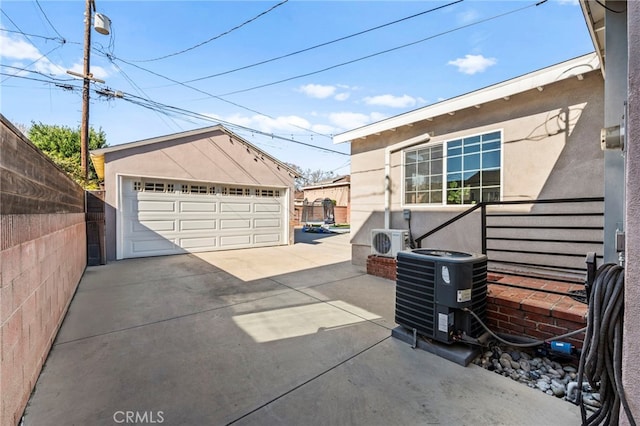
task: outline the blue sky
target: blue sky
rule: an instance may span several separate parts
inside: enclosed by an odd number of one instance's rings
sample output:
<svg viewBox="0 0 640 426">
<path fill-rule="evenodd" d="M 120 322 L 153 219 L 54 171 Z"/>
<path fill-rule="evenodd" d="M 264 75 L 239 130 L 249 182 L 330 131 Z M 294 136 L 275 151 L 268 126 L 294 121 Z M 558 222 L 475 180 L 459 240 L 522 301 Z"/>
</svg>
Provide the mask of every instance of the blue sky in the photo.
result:
<svg viewBox="0 0 640 426">
<path fill-rule="evenodd" d="M 96 0 L 96 9 L 112 21 L 110 37 L 92 32 L 91 64 L 94 76 L 106 81 L 92 88 L 124 92 L 122 100 L 92 94 L 90 124 L 105 131 L 109 145 L 113 145 L 208 126 L 222 119 L 230 129 L 282 161 L 341 174 L 349 172 L 349 156 L 320 150 L 311 145 L 348 154 L 349 144 L 333 145 L 330 136 L 502 81 L 594 51 L 578 1 L 550 0 L 536 7 L 536 1 L 464 1 L 450 5 L 451 1 L 196 1 L 192 2 Z M 2 0 L 0 17 L 1 113 L 14 123 L 28 124 L 32 121 L 77 127 L 81 119 L 81 81 L 66 75 L 66 70 L 82 71 L 84 1 Z M 269 60 L 361 32 L 365 33 L 277 60 Z M 166 106 L 181 108 L 165 116 Z M 199 114 L 188 118 L 182 110 Z M 397 20 L 401 22 L 365 31 Z M 187 81 L 222 73 L 216 77 Z M 264 61 L 270 62 L 234 71 Z"/>
</svg>

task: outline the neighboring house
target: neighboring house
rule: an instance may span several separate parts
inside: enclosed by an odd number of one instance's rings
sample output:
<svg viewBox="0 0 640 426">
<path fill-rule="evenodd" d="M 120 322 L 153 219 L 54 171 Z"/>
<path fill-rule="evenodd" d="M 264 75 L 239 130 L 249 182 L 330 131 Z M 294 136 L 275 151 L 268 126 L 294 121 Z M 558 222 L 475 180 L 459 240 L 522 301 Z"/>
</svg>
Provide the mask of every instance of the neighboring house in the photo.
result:
<svg viewBox="0 0 640 426">
<path fill-rule="evenodd" d="M 351 142 L 352 263 L 363 266 L 371 252 L 371 230 L 379 228 L 408 229 L 408 224 L 403 215 L 405 208 L 411 211 L 411 229 L 415 238 L 481 201 L 524 200 L 603 196 L 603 156 L 598 138 L 603 124 L 603 80 L 596 53 L 577 58 L 463 95 L 334 136 L 334 143 Z M 465 219 L 446 231 L 434 235 L 424 242 L 429 247 L 480 252 L 479 221 Z"/>
<path fill-rule="evenodd" d="M 302 188 L 304 194 L 303 198 L 307 200 L 310 204 L 315 200 L 328 198 L 335 201 L 334 214 L 336 223 L 350 223 L 350 175 L 345 175 L 321 181 L 311 185 Z"/>
<path fill-rule="evenodd" d="M 218 124 L 210 127 L 120 145 L 92 151 L 91 157 L 100 178 L 104 179 L 106 208 L 106 238 L 107 260 L 183 253 L 291 244 L 293 240 L 292 224 L 294 179 L 297 173 L 284 164 Z"/>
</svg>

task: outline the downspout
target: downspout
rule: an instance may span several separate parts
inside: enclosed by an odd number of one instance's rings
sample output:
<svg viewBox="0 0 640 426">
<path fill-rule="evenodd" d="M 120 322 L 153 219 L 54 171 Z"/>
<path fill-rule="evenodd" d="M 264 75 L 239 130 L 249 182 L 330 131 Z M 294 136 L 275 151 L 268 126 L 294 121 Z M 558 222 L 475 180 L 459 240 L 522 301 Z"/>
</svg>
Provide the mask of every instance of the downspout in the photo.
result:
<svg viewBox="0 0 640 426">
<path fill-rule="evenodd" d="M 391 154 L 406 148 L 416 145 L 428 142 L 431 137 L 428 133 L 420 135 L 387 147 L 385 149 L 385 166 L 384 171 L 385 175 L 384 190 L 385 207 L 384 214 L 384 229 L 390 229 L 390 217 L 391 195 L 391 181 L 390 177 L 391 169 Z"/>
</svg>

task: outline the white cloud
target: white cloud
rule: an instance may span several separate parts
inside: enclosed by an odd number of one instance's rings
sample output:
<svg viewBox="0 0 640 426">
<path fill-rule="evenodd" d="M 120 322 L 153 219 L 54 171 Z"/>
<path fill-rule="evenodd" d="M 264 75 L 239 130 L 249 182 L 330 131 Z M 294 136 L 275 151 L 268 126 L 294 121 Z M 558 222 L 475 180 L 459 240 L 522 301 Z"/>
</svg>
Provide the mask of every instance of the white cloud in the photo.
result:
<svg viewBox="0 0 640 426">
<path fill-rule="evenodd" d="M 20 61 L 16 66 L 24 67 L 33 69 L 39 72 L 56 76 L 65 74 L 67 69 L 82 74 L 83 72 L 83 65 L 79 62 L 68 68 L 52 62 L 45 56 L 33 45 L 21 38 L 13 38 L 0 34 L 0 58 L 9 59 Z M 110 74 L 105 68 L 94 65 L 91 68 L 94 77 L 101 79 L 107 78 Z M 26 63 L 28 60 L 30 64 Z"/>
<path fill-rule="evenodd" d="M 0 33 L 0 57 L 21 60 L 38 60 L 42 55 L 35 46 L 22 39 L 14 39 Z"/>
<path fill-rule="evenodd" d="M 343 93 L 339 93 L 333 98 L 338 101 L 343 101 L 347 100 L 350 96 L 350 93 L 348 92 L 341 92 Z"/>
<path fill-rule="evenodd" d="M 346 130 L 358 128 L 387 117 L 383 114 L 374 112 L 370 114 L 366 114 L 353 112 L 337 112 L 335 113 L 331 113 L 328 117 L 330 122 L 338 127 L 338 128 Z"/>
<path fill-rule="evenodd" d="M 100 79 L 104 79 L 111 74 L 104 68 L 96 65 L 90 65 L 90 70 L 94 77 Z M 72 71 L 77 73 L 82 74 L 84 69 L 82 64 L 76 63 L 69 69 Z"/>
<path fill-rule="evenodd" d="M 364 100 L 365 104 L 370 105 L 382 106 L 394 108 L 405 108 L 415 106 L 418 101 L 417 99 L 406 94 L 402 96 L 396 96 L 388 94 L 369 97 L 365 97 Z"/>
<path fill-rule="evenodd" d="M 330 97 L 336 92 L 336 87 L 330 85 L 308 84 L 306 85 L 300 86 L 298 90 L 303 93 L 310 97 L 314 98 L 323 99 Z"/>
<path fill-rule="evenodd" d="M 555 0 L 561 5 L 565 5 L 578 6 L 579 4 L 579 0 Z"/>
<path fill-rule="evenodd" d="M 473 9 L 469 9 L 465 11 L 457 14 L 457 20 L 460 25 L 465 25 L 475 21 L 480 17 L 479 13 L 475 10 Z"/>
<path fill-rule="evenodd" d="M 472 75 L 476 73 L 485 71 L 489 67 L 493 65 L 497 62 L 495 58 L 486 58 L 482 55 L 474 55 L 468 54 L 463 58 L 458 58 L 454 60 L 449 61 L 448 64 L 458 67 L 458 71 L 467 74 Z"/>
<path fill-rule="evenodd" d="M 301 117 L 293 115 L 285 116 L 279 116 L 273 118 L 258 114 L 250 116 L 246 116 L 238 114 L 227 116 L 222 116 L 215 114 L 203 114 L 215 119 L 259 130 L 267 133 L 290 132 L 300 133 L 301 128 L 307 129 L 312 128 L 311 122 Z"/>
</svg>

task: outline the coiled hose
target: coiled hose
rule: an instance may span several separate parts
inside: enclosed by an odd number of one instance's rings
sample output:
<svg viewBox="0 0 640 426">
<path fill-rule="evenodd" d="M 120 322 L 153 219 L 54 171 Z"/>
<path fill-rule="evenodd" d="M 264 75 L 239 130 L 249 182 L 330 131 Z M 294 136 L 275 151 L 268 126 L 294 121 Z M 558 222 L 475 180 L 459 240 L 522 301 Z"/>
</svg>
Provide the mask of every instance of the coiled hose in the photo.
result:
<svg viewBox="0 0 640 426">
<path fill-rule="evenodd" d="M 589 296 L 589 308 L 586 331 L 579 365 L 577 382 L 582 384 L 585 376 L 592 388 L 599 389 L 601 406 L 597 411 L 588 417 L 582 397 L 582 386 L 578 386 L 578 401 L 580 405 L 583 426 L 600 425 L 617 425 L 620 413 L 621 404 L 631 425 L 636 425 L 626 398 L 622 382 L 622 348 L 624 288 L 624 268 L 614 264 L 604 264 L 598 269 Z"/>
</svg>

